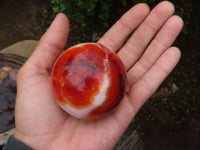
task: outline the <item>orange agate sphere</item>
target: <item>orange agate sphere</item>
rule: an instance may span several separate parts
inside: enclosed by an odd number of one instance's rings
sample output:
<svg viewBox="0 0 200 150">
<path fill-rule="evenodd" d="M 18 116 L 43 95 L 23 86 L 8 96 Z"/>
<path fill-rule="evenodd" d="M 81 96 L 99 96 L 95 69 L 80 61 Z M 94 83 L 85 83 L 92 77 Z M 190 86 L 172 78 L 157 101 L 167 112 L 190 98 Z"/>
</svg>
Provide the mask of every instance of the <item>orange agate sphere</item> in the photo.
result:
<svg viewBox="0 0 200 150">
<path fill-rule="evenodd" d="M 59 105 L 69 114 L 77 118 L 91 120 L 99 118 L 103 116 L 115 108 L 119 103 L 123 97 L 126 91 L 127 78 L 125 68 L 122 62 L 118 56 L 113 52 L 109 50 L 104 46 L 100 44 L 94 43 L 82 43 L 84 44 L 79 44 L 70 48 L 60 55 L 55 64 L 52 71 L 52 87 L 54 96 Z"/>
</svg>

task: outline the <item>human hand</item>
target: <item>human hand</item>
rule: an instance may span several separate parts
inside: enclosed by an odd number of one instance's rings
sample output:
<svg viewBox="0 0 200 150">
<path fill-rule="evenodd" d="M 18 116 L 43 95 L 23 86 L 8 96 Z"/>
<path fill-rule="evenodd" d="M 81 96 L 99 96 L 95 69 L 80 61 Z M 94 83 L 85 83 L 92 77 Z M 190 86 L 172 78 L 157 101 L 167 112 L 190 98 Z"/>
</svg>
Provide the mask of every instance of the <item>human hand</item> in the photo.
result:
<svg viewBox="0 0 200 150">
<path fill-rule="evenodd" d="M 122 60 L 125 66 L 127 71 L 129 90 L 117 108 L 108 116 L 99 120 L 89 121 L 81 120 L 71 117 L 60 108 L 56 103 L 52 94 L 51 85 L 51 69 L 56 59 L 59 55 L 64 47 L 67 40 L 69 29 L 69 25 L 68 20 L 64 14 L 59 14 L 53 22 L 48 30 L 41 39 L 39 44 L 34 52 L 20 70 L 18 74 L 17 83 L 17 94 L 15 114 L 16 128 L 14 136 L 20 141 L 34 149 L 63 150 L 69 149 L 74 150 L 82 149 L 87 150 L 94 150 L 111 149 L 115 146 L 133 118 L 142 106 L 155 91 L 175 66 L 180 58 L 180 52 L 178 48 L 174 47 L 170 47 L 181 30 L 183 25 L 182 19 L 177 16 L 173 16 L 174 8 L 172 4 L 168 2 L 160 2 L 150 13 L 148 6 L 144 4 L 138 4 L 132 8 L 125 14 L 121 18 L 98 42 L 106 46 L 111 50 L 115 51 Z"/>
</svg>

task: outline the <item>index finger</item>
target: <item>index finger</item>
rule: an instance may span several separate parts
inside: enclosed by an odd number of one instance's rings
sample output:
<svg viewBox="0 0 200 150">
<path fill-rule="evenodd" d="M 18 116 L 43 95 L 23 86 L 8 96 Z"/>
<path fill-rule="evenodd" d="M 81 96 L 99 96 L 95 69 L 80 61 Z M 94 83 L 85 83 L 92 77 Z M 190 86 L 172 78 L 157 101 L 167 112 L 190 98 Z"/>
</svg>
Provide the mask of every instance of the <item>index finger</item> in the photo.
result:
<svg viewBox="0 0 200 150">
<path fill-rule="evenodd" d="M 103 36 L 98 42 L 104 45 L 109 49 L 116 52 L 116 51 L 120 50 L 119 49 L 123 44 L 126 40 L 129 35 L 133 32 L 146 17 L 149 14 L 150 10 L 148 6 L 148 5 L 141 3 L 142 4 L 138 4 L 133 7 L 128 11 L 112 26 Z"/>
</svg>

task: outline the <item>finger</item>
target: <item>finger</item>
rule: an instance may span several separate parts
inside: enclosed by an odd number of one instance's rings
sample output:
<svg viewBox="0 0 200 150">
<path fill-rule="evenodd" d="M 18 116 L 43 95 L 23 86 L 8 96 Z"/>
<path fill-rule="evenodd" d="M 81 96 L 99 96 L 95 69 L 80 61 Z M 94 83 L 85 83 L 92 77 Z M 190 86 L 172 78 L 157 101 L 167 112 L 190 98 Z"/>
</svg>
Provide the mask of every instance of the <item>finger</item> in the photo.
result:
<svg viewBox="0 0 200 150">
<path fill-rule="evenodd" d="M 144 49 L 148 46 L 149 43 L 162 26 L 166 21 L 174 12 L 174 5 L 169 2 L 165 1 L 160 3 L 155 7 L 144 21 L 133 34 L 130 38 L 118 53 L 119 56 L 122 60 L 127 70 L 133 65 L 133 63 L 137 61 L 143 53 Z"/>
<path fill-rule="evenodd" d="M 47 70 L 51 69 L 52 66 L 55 60 L 61 52 L 64 47 L 66 43 L 69 31 L 69 22 L 67 18 L 64 14 L 61 13 L 56 16 L 56 17 L 45 34 L 44 34 L 40 40 L 39 44 L 31 56 L 27 63 L 32 65 L 36 67 L 36 68 L 47 69 Z"/>
<path fill-rule="evenodd" d="M 127 96 L 125 96 L 125 97 L 117 108 L 116 111 L 113 112 L 113 116 L 117 122 L 121 123 L 119 127 L 126 129 L 126 128 L 133 118 L 137 113 L 142 106 L 147 100 L 156 90 L 167 76 L 177 64 L 180 58 L 180 52 L 178 48 L 172 47 L 171 47 L 160 57 L 154 65 L 144 76 L 144 77 L 131 87 Z"/>
<path fill-rule="evenodd" d="M 108 30 L 105 34 L 98 42 L 104 45 L 108 48 L 113 51 L 117 51 L 122 45 L 127 38 L 135 29 L 145 18 L 148 15 L 149 11 L 149 7 L 145 4 L 139 4 L 133 7 L 127 12 L 112 26 L 110 30 Z"/>
<path fill-rule="evenodd" d="M 138 81 L 151 67 L 165 50 L 169 48 L 172 44 L 180 32 L 183 26 L 183 22 L 181 18 L 178 16 L 173 16 L 169 18 L 169 19 L 161 29 L 151 43 L 138 62 L 129 70 L 128 75 L 128 80 L 130 85 L 131 85 Z"/>
<path fill-rule="evenodd" d="M 180 58 L 181 54 L 179 49 L 175 47 L 171 47 L 165 52 L 161 56 L 153 66 L 139 81 L 134 84 L 130 90 L 129 94 L 129 98 L 132 99 L 132 105 L 136 113 L 137 112 L 145 102 L 156 90 L 168 75 L 171 72 L 178 62 Z"/>
</svg>

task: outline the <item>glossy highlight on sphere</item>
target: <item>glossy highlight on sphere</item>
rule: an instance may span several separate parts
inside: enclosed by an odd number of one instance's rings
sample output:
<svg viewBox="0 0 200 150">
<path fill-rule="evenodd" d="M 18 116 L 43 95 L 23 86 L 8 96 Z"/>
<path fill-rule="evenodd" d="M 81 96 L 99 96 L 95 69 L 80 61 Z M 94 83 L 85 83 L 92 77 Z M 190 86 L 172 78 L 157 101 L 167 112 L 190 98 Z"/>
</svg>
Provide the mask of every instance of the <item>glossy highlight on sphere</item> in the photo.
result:
<svg viewBox="0 0 200 150">
<path fill-rule="evenodd" d="M 54 96 L 58 104 L 70 115 L 80 119 L 85 119 L 90 120 L 97 119 L 112 111 L 119 103 L 122 99 L 126 91 L 127 78 L 125 68 L 122 62 L 118 56 L 113 52 L 109 50 L 104 46 L 100 44 L 94 43 L 83 43 L 72 47 L 67 50 L 61 54 L 54 65 L 52 72 L 52 88 Z"/>
</svg>

